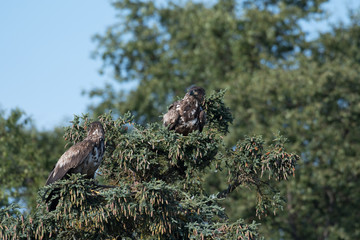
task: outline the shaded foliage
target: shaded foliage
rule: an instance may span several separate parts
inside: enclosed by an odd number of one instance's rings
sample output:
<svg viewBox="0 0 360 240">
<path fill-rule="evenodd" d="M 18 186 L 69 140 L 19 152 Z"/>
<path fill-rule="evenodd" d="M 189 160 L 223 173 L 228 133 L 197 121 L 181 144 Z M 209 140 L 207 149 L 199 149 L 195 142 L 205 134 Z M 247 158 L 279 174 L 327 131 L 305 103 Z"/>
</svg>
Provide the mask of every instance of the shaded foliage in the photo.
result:
<svg viewBox="0 0 360 240">
<path fill-rule="evenodd" d="M 283 181 L 294 173 L 294 166 L 299 157 L 284 151 L 282 138 L 276 139 L 273 145 L 268 145 L 259 137 L 247 138 L 239 142 L 237 148 L 227 150 L 223 143 L 223 128 L 220 124 L 227 125 L 232 118 L 228 108 L 223 104 L 222 91 L 219 97 L 218 93 L 209 96 L 210 101 L 205 101 L 205 106 L 210 116 L 224 115 L 224 119 L 212 118 L 202 133 L 196 131 L 184 136 L 169 130 L 157 123 L 150 124 L 145 127 L 132 122 L 133 116 L 129 114 L 114 120 L 110 113 L 102 115 L 97 119 L 104 125 L 107 150 L 97 176 L 101 183 L 106 185 L 101 185 L 94 180 L 89 180 L 80 175 L 73 175 L 68 179 L 59 181 L 40 189 L 37 208 L 29 215 L 21 215 L 12 207 L 0 211 L 0 238 L 39 239 L 57 238 L 62 239 L 80 238 L 101 239 L 154 239 L 261 239 L 257 231 L 258 224 L 240 219 L 230 222 L 224 208 L 219 205 L 236 187 L 253 186 L 259 197 L 257 214 L 265 214 L 265 208 L 274 211 L 281 206 L 273 181 Z M 212 166 L 228 174 L 228 184 L 233 188 L 225 194 L 209 194 L 205 189 L 204 176 Z M 72 126 L 67 128 L 65 135 L 68 142 L 75 143 L 85 138 L 84 129 L 92 120 L 86 115 L 74 119 Z M 49 212 L 48 207 L 55 198 L 58 202 L 56 210 Z M 211 107 L 206 107 L 206 103 L 216 106 L 223 106 L 218 109 Z"/>
<path fill-rule="evenodd" d="M 222 133 L 216 133 L 216 125 L 209 124 L 201 136 L 192 136 L 194 141 L 201 140 L 210 141 L 205 136 L 230 134 L 223 138 L 215 136 L 215 141 L 221 143 L 216 149 L 215 160 L 206 160 L 201 163 L 208 167 L 199 170 L 194 159 L 186 158 L 187 164 L 197 167 L 200 176 L 183 188 L 186 176 L 194 176 L 182 160 L 173 155 L 172 161 L 181 166 L 167 164 L 161 151 L 194 153 L 198 146 L 190 146 L 184 138 L 168 133 L 169 143 L 165 143 L 160 133 L 155 134 L 153 140 L 151 131 L 166 132 L 157 124 L 146 127 L 127 125 L 134 135 L 135 144 L 128 147 L 143 149 L 133 153 L 117 148 L 117 138 L 130 139 L 121 127 L 111 129 L 120 133 L 108 136 L 108 154 L 129 154 L 129 161 L 108 161 L 109 155 L 105 158 L 113 176 L 109 177 L 110 172 L 104 167 L 98 179 L 103 183 L 115 184 L 135 182 L 140 185 L 146 183 L 141 179 L 151 179 L 148 166 L 168 185 L 169 179 L 161 174 L 165 173 L 178 183 L 175 188 L 185 192 L 200 186 L 201 192 L 215 196 L 229 196 L 221 201 L 215 200 L 229 217 L 229 223 L 216 229 L 235 229 L 244 217 L 249 224 L 256 213 L 261 219 L 262 227 L 258 229 L 266 238 L 279 239 L 358 239 L 360 235 L 358 214 L 354 213 L 360 199 L 358 192 L 360 168 L 358 161 L 359 137 L 359 37 L 359 17 L 354 10 L 349 24 L 337 24 L 328 32 L 320 34 L 318 39 L 309 42 L 299 22 L 321 17 L 323 0 L 301 1 L 295 0 L 243 1 L 219 0 L 212 4 L 175 1 L 162 4 L 156 1 L 125 0 L 113 2 L 120 18 L 117 23 L 95 37 L 98 47 L 95 55 L 104 61 L 103 72 L 111 71 L 116 81 L 101 88 L 92 90 L 88 95 L 101 98 L 101 104 L 89 107 L 97 117 L 107 110 L 113 110 L 116 116 L 131 110 L 137 123 L 156 122 L 160 120 L 159 116 L 173 100 L 175 96 L 182 96 L 185 88 L 193 84 L 205 87 L 207 92 L 224 88 L 228 89 L 224 102 L 231 109 L 233 124 L 228 128 L 221 124 Z M 269 139 L 279 129 L 288 139 L 287 151 L 300 153 L 302 158 L 295 177 L 278 184 L 281 194 L 271 186 L 277 177 L 276 166 L 281 174 L 292 175 L 292 154 L 282 155 L 283 147 L 274 147 L 280 140 L 266 145 L 262 139 Z M 83 121 L 79 117 L 76 129 L 66 134 L 71 143 L 81 140 Z M 187 229 L 195 229 L 201 225 L 204 231 L 215 233 L 214 226 L 190 221 Z M 137 170 L 137 159 L 144 152 L 151 154 L 148 165 L 141 163 Z M 131 83 L 134 87 L 131 91 L 117 91 L 114 85 Z M 236 238 L 236 231 L 226 230 L 218 236 L 224 238 Z M 239 179 L 240 172 L 230 171 L 233 164 L 241 168 L 247 178 Z M 279 208 L 286 201 L 285 211 L 278 211 L 276 217 L 269 213 Z M 182 143 L 187 144 L 185 148 L 178 148 L 172 137 Z M 6 226 L 12 226 L 19 218 L 9 218 Z M 153 152 L 146 141 L 152 143 L 157 151 Z M 161 163 L 156 163 L 153 159 L 158 157 Z M 281 167 L 284 162 L 286 169 L 282 172 Z M 285 160 L 278 163 L 277 156 Z M 243 135 L 251 136 L 240 141 Z M 215 112 L 213 122 L 219 114 Z M 167 144 L 174 147 L 169 151 Z M 235 161 L 221 161 L 229 158 Z M 120 168 L 120 163 L 128 169 Z M 248 228 L 254 230 L 255 224 Z M 238 188 L 242 191 L 232 191 Z"/>
<path fill-rule="evenodd" d="M 115 2 L 114 6 L 120 14 L 119 23 L 108 28 L 105 32 L 94 37 L 98 44 L 97 56 L 103 59 L 104 65 L 101 71 L 111 71 L 117 83 L 135 83 L 133 91 L 117 93 L 109 84 L 105 89 L 91 92 L 91 97 L 100 96 L 106 105 L 91 106 L 96 115 L 108 107 L 120 113 L 129 110 L 134 112 L 136 121 L 157 121 L 158 112 L 164 112 L 167 105 L 189 85 L 194 84 L 205 87 L 208 91 L 224 88 L 228 89 L 225 102 L 231 110 L 234 120 L 224 141 L 227 146 L 233 147 L 243 135 L 261 134 L 266 139 L 279 130 L 288 138 L 290 151 L 300 152 L 304 161 L 300 164 L 296 178 L 280 186 L 287 202 L 287 210 L 274 217 L 270 215 L 262 220 L 262 232 L 266 237 L 276 239 L 359 239 L 357 215 L 353 211 L 360 199 L 358 192 L 360 168 L 358 163 L 359 121 L 359 36 L 359 16 L 356 10 L 351 12 L 349 24 L 340 23 L 333 26 L 329 32 L 321 33 L 317 39 L 309 41 L 299 23 L 323 16 L 322 5 L 325 1 L 271 0 L 267 1 L 246 1 L 218 0 L 213 4 L 175 1 L 162 5 L 157 2 L 129 0 Z M 232 220 L 245 216 L 250 219 L 257 205 L 257 193 L 244 189 L 240 192 L 233 194 L 222 203 Z M 228 176 L 219 172 L 215 177 L 208 177 L 207 189 L 214 193 L 221 192 L 226 186 L 222 180 Z"/>
<path fill-rule="evenodd" d="M 42 132 L 36 130 L 32 123 L 31 119 L 22 111 L 17 108 L 7 114 L 4 112 L 0 112 L 0 154 L 1 158 L 0 165 L 0 207 L 6 206 L 12 202 L 21 202 L 22 205 L 26 204 L 28 208 L 35 207 L 37 189 L 43 184 L 49 169 L 63 150 L 62 146 L 64 142 L 61 137 L 64 132 L 59 129 L 55 129 L 54 131 Z"/>
<path fill-rule="evenodd" d="M 299 21 L 321 12 L 320 4 L 326 0 L 299 1 L 295 0 L 250 1 L 218 0 L 214 4 L 196 3 L 189 1 L 170 1 L 163 4 L 156 1 L 127 0 L 125 1 L 114 1 L 113 6 L 118 11 L 120 17 L 117 23 L 110 27 L 102 34 L 98 34 L 94 38 L 99 45 L 94 55 L 103 60 L 103 67 L 101 71 L 110 71 L 117 83 L 131 83 L 137 87 L 128 92 L 122 90 L 118 92 L 110 85 L 89 92 L 89 96 L 102 98 L 101 104 L 89 107 L 95 114 L 99 115 L 106 109 L 110 109 L 117 113 L 132 111 L 137 121 L 157 121 L 158 112 L 163 112 L 172 101 L 173 96 L 183 96 L 183 90 L 193 84 L 206 87 L 207 92 L 228 87 L 230 83 L 238 78 L 240 73 L 251 73 L 264 67 L 276 64 L 290 57 L 293 52 L 306 50 L 305 33 L 300 29 Z"/>
</svg>

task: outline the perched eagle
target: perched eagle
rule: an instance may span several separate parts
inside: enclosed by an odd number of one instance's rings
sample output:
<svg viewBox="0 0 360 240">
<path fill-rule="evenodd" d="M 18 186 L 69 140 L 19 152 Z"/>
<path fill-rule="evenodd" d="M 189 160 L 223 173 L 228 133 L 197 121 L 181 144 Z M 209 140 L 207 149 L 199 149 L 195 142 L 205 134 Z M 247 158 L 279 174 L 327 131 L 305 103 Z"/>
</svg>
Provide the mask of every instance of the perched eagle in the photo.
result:
<svg viewBox="0 0 360 240">
<path fill-rule="evenodd" d="M 87 137 L 82 141 L 74 145 L 67 150 L 60 158 L 56 164 L 54 168 L 47 179 L 46 186 L 58 180 L 63 179 L 66 175 L 80 173 L 85 175 L 89 178 L 93 178 L 96 170 L 97 170 L 102 160 L 105 151 L 104 138 L 104 130 L 100 122 L 92 122 L 88 128 Z"/>
<path fill-rule="evenodd" d="M 206 122 L 206 114 L 201 105 L 203 103 L 205 94 L 205 90 L 201 87 L 193 86 L 188 91 L 182 100 L 177 101 L 170 105 L 167 113 L 163 117 L 163 124 L 170 130 L 175 130 L 176 133 L 179 133 L 185 136 L 192 132 L 196 130 L 202 131 L 204 126 Z"/>
</svg>

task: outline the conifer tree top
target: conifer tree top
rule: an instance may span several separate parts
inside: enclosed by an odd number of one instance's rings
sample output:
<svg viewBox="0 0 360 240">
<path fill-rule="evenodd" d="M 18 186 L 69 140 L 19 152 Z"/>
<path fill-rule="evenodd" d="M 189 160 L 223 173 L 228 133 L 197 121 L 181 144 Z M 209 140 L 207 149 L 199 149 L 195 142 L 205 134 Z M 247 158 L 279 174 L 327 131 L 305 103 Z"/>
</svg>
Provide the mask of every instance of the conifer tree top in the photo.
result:
<svg viewBox="0 0 360 240">
<path fill-rule="evenodd" d="M 257 226 L 255 222 L 247 223 L 242 219 L 232 222 L 227 218 L 225 210 L 221 205 L 221 200 L 229 196 L 236 188 L 247 187 L 257 192 L 259 196 L 256 215 L 263 216 L 282 207 L 282 199 L 273 187 L 272 180 L 281 181 L 293 176 L 298 156 L 285 151 L 284 141 L 282 137 L 276 137 L 271 145 L 267 144 L 258 136 L 248 137 L 239 141 L 237 145 L 230 149 L 225 148 L 222 140 L 232 120 L 231 113 L 223 102 L 224 90 L 210 94 L 204 101 L 203 107 L 207 112 L 209 121 L 203 132 L 195 131 L 186 136 L 170 131 L 159 123 L 155 123 L 144 126 L 133 123 L 133 117 L 130 113 L 115 119 L 109 114 L 101 115 L 98 120 L 104 125 L 107 150 L 95 180 L 85 178 L 81 175 L 71 175 L 69 179 L 59 181 L 40 189 L 37 209 L 29 215 L 22 215 L 12 207 L 0 210 L 0 238 L 8 238 L 15 236 L 19 238 L 44 239 L 50 238 L 67 239 L 71 238 L 108 239 L 128 238 L 133 239 L 251 239 L 258 238 Z M 94 120 L 85 115 L 74 118 L 72 126 L 66 129 L 65 137 L 69 143 L 75 144 L 86 137 L 86 127 Z M 228 187 L 220 192 L 211 194 L 204 189 L 204 176 L 215 170 L 226 173 Z M 50 213 L 44 200 L 51 194 L 60 199 L 57 208 Z"/>
</svg>

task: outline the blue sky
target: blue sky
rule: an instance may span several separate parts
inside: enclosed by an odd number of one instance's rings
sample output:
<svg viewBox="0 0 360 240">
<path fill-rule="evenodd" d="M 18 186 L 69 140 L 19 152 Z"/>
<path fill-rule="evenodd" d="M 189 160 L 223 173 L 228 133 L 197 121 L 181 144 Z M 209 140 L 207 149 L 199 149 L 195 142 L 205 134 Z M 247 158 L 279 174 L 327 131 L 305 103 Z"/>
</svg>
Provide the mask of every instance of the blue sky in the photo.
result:
<svg viewBox="0 0 360 240">
<path fill-rule="evenodd" d="M 105 82 L 112 82 L 110 76 L 99 75 L 98 71 L 102 64 L 100 60 L 95 60 L 90 57 L 92 51 L 96 48 L 96 44 L 90 40 L 95 33 L 103 33 L 106 27 L 116 22 L 116 13 L 108 0 L 64 0 L 60 1 L 38 0 L 27 1 L 26 0 L 0 1 L 0 109 L 7 111 L 17 107 L 25 111 L 27 115 L 33 118 L 37 127 L 41 130 L 49 130 L 56 126 L 68 125 L 74 114 L 86 113 L 87 106 L 93 101 L 80 93 L 84 90 L 89 90 L 95 87 L 104 86 Z M 332 15 L 331 22 L 341 20 L 346 21 L 347 7 L 356 8 L 360 6 L 360 0 L 331 0 L 324 8 Z M 324 31 L 328 30 L 327 23 L 313 23 L 302 25 L 315 36 L 318 30 Z"/>
<path fill-rule="evenodd" d="M 102 63 L 89 57 L 97 45 L 90 39 L 94 34 L 104 32 L 107 27 L 115 22 L 115 11 L 109 1 L 81 0 L 65 0 L 59 1 L 39 0 L 25 1 L 14 0 L 0 2 L 0 29 L 1 33 L 0 42 L 0 108 L 8 111 L 18 106 L 35 120 L 35 124 L 41 129 L 50 129 L 55 126 L 62 125 L 71 120 L 74 114 L 80 114 L 86 112 L 86 108 L 90 101 L 89 97 L 81 95 L 82 90 L 88 90 L 98 86 L 102 86 L 107 81 L 111 81 L 109 77 L 99 75 L 98 71 Z"/>
</svg>

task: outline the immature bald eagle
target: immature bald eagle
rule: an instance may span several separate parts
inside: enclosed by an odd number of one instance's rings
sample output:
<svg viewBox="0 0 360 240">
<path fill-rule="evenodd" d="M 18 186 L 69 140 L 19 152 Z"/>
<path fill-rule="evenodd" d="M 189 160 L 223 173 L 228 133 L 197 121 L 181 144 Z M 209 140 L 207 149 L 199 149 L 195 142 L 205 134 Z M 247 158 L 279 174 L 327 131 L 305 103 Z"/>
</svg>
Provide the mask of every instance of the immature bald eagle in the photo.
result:
<svg viewBox="0 0 360 240">
<path fill-rule="evenodd" d="M 205 94 L 205 90 L 201 87 L 193 86 L 188 91 L 182 100 L 177 101 L 170 105 L 167 113 L 163 117 L 163 122 L 164 126 L 167 126 L 169 130 L 175 130 L 175 132 L 179 133 L 185 136 L 192 132 L 196 130 L 202 131 L 204 126 L 206 122 L 206 114 L 201 105 L 203 103 Z"/>
<path fill-rule="evenodd" d="M 84 174 L 89 178 L 93 178 L 96 170 L 97 170 L 102 160 L 105 151 L 104 138 L 104 130 L 100 122 L 94 122 L 90 124 L 87 136 L 84 140 L 74 145 L 67 150 L 60 158 L 56 164 L 54 168 L 50 174 L 47 180 L 46 185 L 50 184 L 65 177 L 69 174 L 78 173 Z"/>
</svg>

